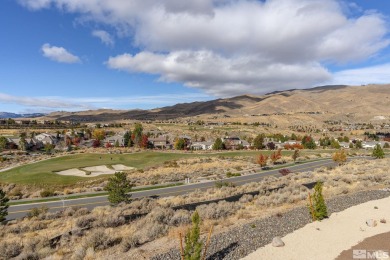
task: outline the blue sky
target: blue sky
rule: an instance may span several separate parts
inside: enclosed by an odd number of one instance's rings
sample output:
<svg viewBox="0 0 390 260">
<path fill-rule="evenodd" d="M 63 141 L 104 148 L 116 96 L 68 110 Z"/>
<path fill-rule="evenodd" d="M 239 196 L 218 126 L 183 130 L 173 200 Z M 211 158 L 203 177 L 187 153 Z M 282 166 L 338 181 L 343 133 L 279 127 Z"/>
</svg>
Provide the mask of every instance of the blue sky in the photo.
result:
<svg viewBox="0 0 390 260">
<path fill-rule="evenodd" d="M 180 0 L 155 1 L 151 0 L 2 0 L 0 4 L 0 29 L 3 35 L 0 45 L 0 111 L 15 112 L 47 112 L 59 110 L 73 111 L 103 108 L 124 109 L 160 107 L 177 103 L 206 100 L 245 94 L 261 94 L 277 90 L 311 87 L 326 84 L 347 84 L 390 83 L 390 69 L 389 26 L 390 2 L 382 0 L 363 0 L 347 1 L 325 0 L 269 0 L 265 1 L 245 0 L 236 1 L 212 0 L 184 1 Z"/>
</svg>

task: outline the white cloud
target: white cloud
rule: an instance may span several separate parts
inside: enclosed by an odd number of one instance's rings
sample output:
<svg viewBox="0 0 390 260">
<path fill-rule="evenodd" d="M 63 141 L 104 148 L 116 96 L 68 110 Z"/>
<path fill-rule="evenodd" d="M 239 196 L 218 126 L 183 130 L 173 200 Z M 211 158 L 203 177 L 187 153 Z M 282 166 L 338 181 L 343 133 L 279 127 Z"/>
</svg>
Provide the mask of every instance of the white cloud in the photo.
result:
<svg viewBox="0 0 390 260">
<path fill-rule="evenodd" d="M 94 30 L 92 33 L 92 35 L 100 39 L 102 42 L 103 43 L 108 46 L 113 46 L 114 44 L 114 40 L 111 35 L 107 32 L 103 30 Z"/>
<path fill-rule="evenodd" d="M 16 0 L 22 5 L 28 7 L 28 8 L 33 10 L 37 10 L 50 7 L 52 0 L 33 0 L 35 1 L 27 0 Z"/>
<path fill-rule="evenodd" d="M 59 110 L 74 111 L 104 108 L 108 107 L 111 108 L 122 108 L 127 109 L 136 108 L 140 106 L 143 108 L 152 108 L 176 104 L 177 103 L 198 101 L 211 99 L 209 95 L 195 93 L 170 94 L 137 96 L 125 97 L 90 97 L 86 98 L 80 97 L 35 97 L 35 98 L 20 96 L 16 96 L 0 93 L 0 103 L 11 104 L 23 107 L 23 111 L 46 112 L 58 111 Z"/>
<path fill-rule="evenodd" d="M 386 64 L 369 67 L 355 69 L 345 70 L 334 73 L 334 79 L 329 83 L 334 84 L 359 85 L 364 84 L 390 84 L 390 63 Z"/>
<path fill-rule="evenodd" d="M 242 56 L 235 58 L 226 58 L 209 51 L 201 51 L 197 52 L 189 51 L 182 51 L 178 52 L 173 52 L 167 55 L 142 52 L 134 56 L 129 54 L 125 54 L 114 57 L 110 57 L 107 63 L 108 68 L 124 70 L 130 72 L 137 72 L 161 75 L 160 80 L 170 82 L 181 82 L 190 87 L 204 89 L 207 93 L 219 96 L 227 96 L 248 93 L 258 94 L 283 88 L 288 89 L 292 88 L 312 85 L 316 83 L 329 80 L 332 77 L 328 71 L 316 63 L 287 64 L 281 63 L 269 63 L 256 57 L 248 56 Z"/>
<path fill-rule="evenodd" d="M 77 63 L 81 62 L 80 58 L 72 54 L 62 47 L 52 46 L 50 44 L 46 43 L 41 47 L 41 51 L 43 52 L 43 56 L 44 56 L 52 60 L 62 63 Z"/>
<path fill-rule="evenodd" d="M 94 107 L 92 106 L 86 105 L 81 102 L 79 103 L 74 102 L 70 99 L 63 99 L 56 97 L 37 97 L 31 98 L 33 97 L 16 96 L 8 95 L 0 92 L 0 102 L 4 103 L 15 104 L 24 106 L 29 107 L 50 108 L 61 109 L 90 109 Z"/>
<path fill-rule="evenodd" d="M 178 82 L 219 95 L 233 95 L 239 92 L 262 93 L 271 89 L 302 88 L 312 86 L 329 79 L 330 75 L 324 64 L 332 64 L 357 62 L 372 58 L 389 45 L 388 28 L 384 17 L 380 14 L 372 11 L 356 15 L 360 8 L 354 6 L 349 6 L 337 0 L 211 0 L 188 1 L 178 0 L 159 1 L 155 0 L 49 0 L 23 0 L 23 3 L 31 8 L 54 6 L 62 11 L 79 14 L 80 18 L 112 26 L 121 34 L 132 38 L 133 47 L 140 49 L 140 53 L 134 55 L 124 54 L 112 57 L 107 61 L 108 67 L 133 72 L 152 73 L 158 75 L 161 80 Z M 350 15 L 348 8 L 353 9 L 354 15 Z"/>
</svg>

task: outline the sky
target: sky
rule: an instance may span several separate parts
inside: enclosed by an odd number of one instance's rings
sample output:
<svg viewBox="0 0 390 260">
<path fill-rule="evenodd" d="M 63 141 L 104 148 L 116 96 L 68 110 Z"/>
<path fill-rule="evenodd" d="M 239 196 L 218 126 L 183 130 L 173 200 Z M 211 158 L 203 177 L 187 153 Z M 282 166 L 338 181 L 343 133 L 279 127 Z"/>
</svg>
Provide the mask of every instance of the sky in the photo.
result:
<svg viewBox="0 0 390 260">
<path fill-rule="evenodd" d="M 390 0 L 380 0 L 186 0 L 0 0 L 0 111 L 23 113 L 63 111 L 75 111 L 106 108 L 117 109 L 146 109 L 188 102 L 201 101 L 247 94 L 257 95 L 288 89 L 300 89 L 331 84 L 357 85 L 390 83 Z"/>
</svg>

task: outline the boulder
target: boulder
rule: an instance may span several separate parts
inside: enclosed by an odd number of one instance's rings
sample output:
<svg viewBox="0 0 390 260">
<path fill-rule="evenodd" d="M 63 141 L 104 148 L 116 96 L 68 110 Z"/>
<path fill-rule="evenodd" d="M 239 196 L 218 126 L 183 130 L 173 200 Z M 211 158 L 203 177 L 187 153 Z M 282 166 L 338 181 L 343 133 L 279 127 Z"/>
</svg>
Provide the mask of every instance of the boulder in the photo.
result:
<svg viewBox="0 0 390 260">
<path fill-rule="evenodd" d="M 277 237 L 273 238 L 272 242 L 272 246 L 277 247 L 283 247 L 285 244 L 280 237 Z"/>
<path fill-rule="evenodd" d="M 372 219 L 370 219 L 366 220 L 366 222 L 367 226 L 372 227 L 378 226 L 377 225 L 377 221 Z"/>
</svg>

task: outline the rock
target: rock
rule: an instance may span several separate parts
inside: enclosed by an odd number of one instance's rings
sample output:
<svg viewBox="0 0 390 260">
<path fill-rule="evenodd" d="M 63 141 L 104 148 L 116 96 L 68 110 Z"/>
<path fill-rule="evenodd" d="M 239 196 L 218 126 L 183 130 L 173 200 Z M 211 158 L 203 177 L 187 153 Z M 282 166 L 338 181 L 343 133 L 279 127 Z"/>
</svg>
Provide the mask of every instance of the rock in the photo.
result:
<svg viewBox="0 0 390 260">
<path fill-rule="evenodd" d="M 272 241 L 272 246 L 277 247 L 283 247 L 285 244 L 280 237 L 274 237 Z"/>
<path fill-rule="evenodd" d="M 377 221 L 372 219 L 370 219 L 366 220 L 366 222 L 367 226 L 372 227 L 378 226 L 377 225 Z"/>
</svg>

